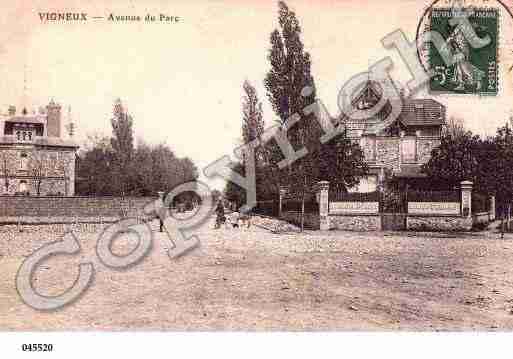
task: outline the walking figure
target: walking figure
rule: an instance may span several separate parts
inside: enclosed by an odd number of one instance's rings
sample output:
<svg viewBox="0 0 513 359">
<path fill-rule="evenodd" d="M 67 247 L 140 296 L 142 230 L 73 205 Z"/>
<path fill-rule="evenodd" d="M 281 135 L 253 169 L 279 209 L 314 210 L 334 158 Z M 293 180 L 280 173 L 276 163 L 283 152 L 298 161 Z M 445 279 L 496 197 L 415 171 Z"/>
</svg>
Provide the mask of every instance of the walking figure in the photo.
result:
<svg viewBox="0 0 513 359">
<path fill-rule="evenodd" d="M 226 222 L 225 211 L 224 206 L 222 200 L 219 200 L 215 211 L 216 213 L 216 222 L 215 227 L 216 229 L 220 228 L 221 224 L 223 224 Z"/>
</svg>

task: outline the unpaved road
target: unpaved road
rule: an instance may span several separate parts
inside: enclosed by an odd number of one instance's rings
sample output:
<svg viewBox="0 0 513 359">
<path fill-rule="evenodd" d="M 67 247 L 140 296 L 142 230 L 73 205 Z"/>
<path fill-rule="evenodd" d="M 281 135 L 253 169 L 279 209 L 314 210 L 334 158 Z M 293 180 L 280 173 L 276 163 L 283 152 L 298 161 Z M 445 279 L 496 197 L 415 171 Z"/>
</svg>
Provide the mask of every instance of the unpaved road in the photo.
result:
<svg viewBox="0 0 513 359">
<path fill-rule="evenodd" d="M 94 282 L 82 298 L 70 306 L 51 312 L 39 312 L 23 304 L 15 289 L 15 275 L 23 258 L 45 243 L 56 240 L 61 229 L 49 226 L 29 227 L 19 234 L 14 227 L 0 227 L 0 330 L 436 330 L 513 330 L 513 234 L 500 241 L 495 234 L 470 234 L 464 238 L 441 234 L 310 232 L 301 235 L 273 234 L 257 227 L 239 230 L 227 229 L 213 230 L 210 223 L 196 232 L 203 244 L 200 248 L 176 260 L 170 260 L 166 253 L 169 242 L 158 234 L 151 252 L 142 262 L 124 271 L 114 271 L 103 266 L 96 257 L 94 249 L 99 227 L 82 227 L 75 232 L 82 246 L 81 255 L 53 257 L 41 265 L 35 276 L 36 289 L 47 295 L 57 295 L 73 282 L 78 272 L 78 262 L 92 262 L 96 270 Z M 128 253 L 136 241 L 119 239 L 114 246 L 117 253 Z"/>
</svg>

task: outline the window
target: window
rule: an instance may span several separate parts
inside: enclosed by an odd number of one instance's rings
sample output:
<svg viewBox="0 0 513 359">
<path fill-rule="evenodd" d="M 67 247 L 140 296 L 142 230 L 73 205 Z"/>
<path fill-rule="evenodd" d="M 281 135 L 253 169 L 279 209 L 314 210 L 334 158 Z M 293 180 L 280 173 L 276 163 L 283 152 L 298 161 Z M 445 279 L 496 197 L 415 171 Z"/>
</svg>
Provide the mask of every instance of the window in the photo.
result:
<svg viewBox="0 0 513 359">
<path fill-rule="evenodd" d="M 402 151 L 402 161 L 405 162 L 415 162 L 416 160 L 416 138 L 414 137 L 406 137 L 402 139 L 401 147 Z"/>
<path fill-rule="evenodd" d="M 27 167 L 28 157 L 26 153 L 21 153 L 20 158 L 20 169 L 23 170 L 27 170 Z"/>
<path fill-rule="evenodd" d="M 23 180 L 19 182 L 19 185 L 18 192 L 24 193 L 28 192 L 27 182 L 24 180 Z"/>
<path fill-rule="evenodd" d="M 17 130 L 16 132 L 16 136 L 18 141 L 32 141 L 33 135 L 33 131 L 29 130 Z"/>
</svg>

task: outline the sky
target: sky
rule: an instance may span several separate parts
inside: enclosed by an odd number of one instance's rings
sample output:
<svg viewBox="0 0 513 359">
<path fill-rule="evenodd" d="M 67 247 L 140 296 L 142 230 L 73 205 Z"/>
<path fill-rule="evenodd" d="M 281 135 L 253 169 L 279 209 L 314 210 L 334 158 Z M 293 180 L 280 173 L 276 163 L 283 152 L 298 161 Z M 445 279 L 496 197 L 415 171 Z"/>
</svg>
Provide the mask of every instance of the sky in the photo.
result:
<svg viewBox="0 0 513 359">
<path fill-rule="evenodd" d="M 276 119 L 267 99 L 263 82 L 268 67 L 269 34 L 277 27 L 277 1 L 254 0 L 248 1 L 203 1 L 67 0 L 1 1 L 0 24 L 0 112 L 6 112 L 10 104 L 34 110 L 53 99 L 62 105 L 65 123 L 68 105 L 72 110 L 72 117 L 77 127 L 76 139 L 82 144 L 91 133 L 111 135 L 110 120 L 114 101 L 120 97 L 133 117 L 136 138 L 152 144 L 166 143 L 180 156 L 189 156 L 201 169 L 223 156 L 232 154 L 235 147 L 240 144 L 242 85 L 245 78 L 255 85 L 263 105 L 266 124 L 271 126 Z M 365 71 L 368 66 L 388 55 L 395 62 L 391 75 L 397 83 L 404 84 L 409 78 L 409 73 L 395 51 L 382 48 L 381 38 L 397 29 L 402 29 L 410 40 L 414 40 L 417 26 L 424 11 L 431 2 L 406 0 L 357 1 L 351 0 L 291 0 L 286 3 L 296 12 L 303 30 L 303 41 L 312 58 L 312 69 L 319 97 L 332 115 L 338 115 L 337 96 L 343 84 L 353 75 Z M 513 47 L 513 22 L 505 12 L 501 13 L 499 95 L 495 97 L 459 96 L 439 96 L 433 97 L 447 106 L 448 115 L 463 118 L 465 125 L 474 132 L 489 135 L 506 122 L 513 109 L 513 76 L 505 70 L 513 64 L 509 49 Z M 71 23 L 40 21 L 39 12 L 87 12 L 88 21 Z M 156 22 L 108 22 L 109 14 L 116 16 L 157 16 Z M 159 14 L 179 17 L 178 22 L 158 22 Z M 212 186 L 222 189 L 222 181 L 213 181 Z M 421 91 L 417 97 L 427 97 Z"/>
</svg>

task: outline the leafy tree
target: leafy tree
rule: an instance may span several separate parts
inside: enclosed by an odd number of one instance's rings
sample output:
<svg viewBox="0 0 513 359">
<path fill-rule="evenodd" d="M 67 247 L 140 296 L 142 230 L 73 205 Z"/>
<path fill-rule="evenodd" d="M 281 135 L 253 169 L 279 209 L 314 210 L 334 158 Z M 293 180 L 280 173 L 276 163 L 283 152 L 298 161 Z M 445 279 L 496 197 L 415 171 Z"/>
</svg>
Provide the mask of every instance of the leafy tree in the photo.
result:
<svg viewBox="0 0 513 359">
<path fill-rule="evenodd" d="M 81 195 L 114 195 L 117 191 L 116 186 L 112 178 L 114 174 L 113 165 L 113 154 L 109 138 L 97 135 L 88 137 L 88 141 L 83 151 L 79 152 L 79 158 L 77 162 L 77 193 Z"/>
<path fill-rule="evenodd" d="M 459 130 L 447 132 L 441 139 L 441 145 L 433 150 L 429 161 L 423 166 L 422 171 L 431 178 L 431 183 L 436 187 L 443 189 L 457 188 L 461 181 L 468 180 L 473 181 L 475 191 L 491 194 L 495 193 L 503 186 L 499 183 L 504 180 L 499 178 L 495 175 L 503 165 L 505 150 L 511 143 L 510 130 L 506 127 L 504 131 L 499 130 L 496 139 L 483 139 L 469 131 L 464 132 Z"/>
<path fill-rule="evenodd" d="M 285 2 L 281 1 L 278 4 L 279 9 L 278 18 L 280 30 L 276 29 L 272 32 L 270 37 L 271 47 L 268 57 L 271 67 L 264 81 L 268 97 L 275 112 L 283 124 L 292 115 L 296 113 L 301 114 L 303 109 L 308 105 L 314 102 L 315 98 L 315 90 L 314 81 L 310 70 L 311 62 L 309 53 L 304 51 L 304 46 L 301 39 L 301 28 L 294 12 L 289 9 Z M 313 90 L 308 96 L 301 96 L 301 91 L 307 86 Z"/>
<path fill-rule="evenodd" d="M 347 136 L 347 132 L 345 129 L 327 143 L 321 145 L 320 152 L 316 158 L 318 158 L 320 167 L 319 180 L 326 180 L 330 182 L 330 187 L 335 191 L 346 191 L 350 188 L 358 184 L 360 178 L 368 174 L 368 167 L 365 161 L 364 154 L 359 144 L 350 140 Z"/>
<path fill-rule="evenodd" d="M 168 192 L 180 184 L 196 180 L 198 176 L 198 171 L 192 160 L 186 157 L 178 158 L 167 144 L 151 145 L 139 141 L 135 149 L 133 145 L 132 126 L 132 120 L 122 106 L 121 102 L 117 101 L 114 107 L 114 117 L 111 122 L 113 126 L 113 136 L 109 138 L 96 134 L 88 137 L 88 141 L 79 155 L 77 170 L 77 193 L 84 195 L 120 195 L 153 196 L 159 191 Z M 194 192 L 180 194 L 178 200 L 192 203 L 200 201 Z"/>
<path fill-rule="evenodd" d="M 443 129 L 442 132 L 442 137 L 446 137 L 450 136 L 454 139 L 462 137 L 469 131 L 465 128 L 463 119 L 454 117 L 450 117 Z"/>
<path fill-rule="evenodd" d="M 301 28 L 294 12 L 290 10 L 284 2 L 279 1 L 278 21 L 280 28 L 273 31 L 270 37 L 271 47 L 268 57 L 271 67 L 264 81 L 268 97 L 283 126 L 289 117 L 296 114 L 300 116 L 298 123 L 288 129 L 287 135 L 295 149 L 306 147 L 310 153 L 314 153 L 319 141 L 319 127 L 312 115 L 304 116 L 303 109 L 314 102 L 316 98 L 314 80 L 311 74 L 311 62 L 309 53 L 305 51 L 301 38 Z M 304 203 L 307 195 L 312 192 L 315 182 L 318 177 L 318 166 L 314 157 L 310 155 L 297 160 L 285 170 L 285 183 L 302 201 L 302 224 L 304 220 Z M 308 87 L 309 91 L 305 91 Z"/>
<path fill-rule="evenodd" d="M 482 159 L 483 173 L 483 180 L 487 185 L 488 191 L 496 195 L 499 203 L 511 203 L 513 196 L 513 130 L 509 125 L 505 125 L 497 130 L 497 134 L 493 139 L 493 143 L 488 146 L 490 148 L 488 156 Z"/>
<path fill-rule="evenodd" d="M 242 117 L 242 140 L 245 145 L 255 140 L 261 140 L 264 130 L 263 112 L 261 103 L 258 98 L 257 91 L 249 81 L 245 80 L 243 84 Z M 239 186 L 233 181 L 228 181 L 225 188 L 224 192 L 226 199 L 236 204 L 238 208 L 246 203 L 246 193 L 244 189 Z M 254 149 L 255 165 L 255 172 L 260 180 L 263 177 L 258 175 L 264 165 L 266 156 L 266 148 L 261 145 Z M 247 159 L 243 153 L 242 162 L 232 164 L 233 170 L 242 176 L 245 176 L 245 168 Z M 257 182 L 257 194 L 267 183 Z"/>
<path fill-rule="evenodd" d="M 442 137 L 440 146 L 433 150 L 429 162 L 423 166 L 423 171 L 438 185 L 444 187 L 451 187 L 464 180 L 470 180 L 477 183 L 479 176 L 479 163 L 481 155 L 480 151 L 482 143 L 481 139 L 478 135 L 474 135 L 470 132 L 467 132 L 457 138 L 450 135 Z"/>
<path fill-rule="evenodd" d="M 113 131 L 113 135 L 111 139 L 111 143 L 114 159 L 114 164 L 119 185 L 119 192 L 122 196 L 130 190 L 129 186 L 131 178 L 131 165 L 134 155 L 133 122 L 132 116 L 128 114 L 120 99 L 117 99 L 114 105 L 113 116 L 111 123 Z"/>
<path fill-rule="evenodd" d="M 243 90 L 242 119 L 243 122 L 242 127 L 242 139 L 245 144 L 257 139 L 260 139 L 264 131 L 264 125 L 262 105 L 258 98 L 257 92 L 254 86 L 246 79 L 243 84 Z"/>
<path fill-rule="evenodd" d="M 246 203 L 246 191 L 241 187 L 232 181 L 227 181 L 224 191 L 224 197 L 229 201 L 236 204 L 236 208 L 240 208 L 242 206 Z M 232 170 L 236 172 L 242 176 L 245 176 L 245 166 L 241 163 L 233 164 Z"/>
</svg>

